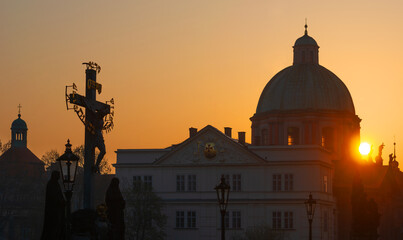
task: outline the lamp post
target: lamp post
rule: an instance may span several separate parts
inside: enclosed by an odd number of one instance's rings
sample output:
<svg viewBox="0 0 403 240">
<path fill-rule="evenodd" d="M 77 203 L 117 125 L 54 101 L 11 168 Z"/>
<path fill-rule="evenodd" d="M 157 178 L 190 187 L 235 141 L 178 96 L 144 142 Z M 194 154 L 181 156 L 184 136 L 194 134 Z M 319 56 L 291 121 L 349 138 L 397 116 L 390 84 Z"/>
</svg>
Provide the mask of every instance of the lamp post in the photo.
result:
<svg viewBox="0 0 403 240">
<path fill-rule="evenodd" d="M 230 187 L 225 181 L 225 178 L 223 174 L 221 177 L 220 184 L 215 187 L 214 189 L 216 190 L 218 203 L 220 208 L 221 218 L 221 240 L 225 240 L 225 225 L 224 221 L 226 212 L 226 210 L 228 203 L 228 199 L 229 195 Z"/>
<path fill-rule="evenodd" d="M 305 205 L 307 213 L 307 215 L 309 223 L 309 240 L 312 240 L 312 223 L 315 211 L 316 203 L 316 199 L 315 201 L 312 197 L 312 195 L 310 192 L 309 197 L 309 198 L 306 202 L 305 200 Z"/>
<path fill-rule="evenodd" d="M 64 154 L 59 157 L 56 161 L 58 161 L 61 170 L 62 180 L 65 192 L 66 204 L 66 211 L 68 223 L 67 224 L 67 228 L 68 239 L 70 239 L 70 225 L 71 205 L 71 201 L 72 195 L 76 174 L 79 157 L 73 153 L 71 149 L 71 145 L 69 140 L 67 140 L 66 148 Z"/>
</svg>

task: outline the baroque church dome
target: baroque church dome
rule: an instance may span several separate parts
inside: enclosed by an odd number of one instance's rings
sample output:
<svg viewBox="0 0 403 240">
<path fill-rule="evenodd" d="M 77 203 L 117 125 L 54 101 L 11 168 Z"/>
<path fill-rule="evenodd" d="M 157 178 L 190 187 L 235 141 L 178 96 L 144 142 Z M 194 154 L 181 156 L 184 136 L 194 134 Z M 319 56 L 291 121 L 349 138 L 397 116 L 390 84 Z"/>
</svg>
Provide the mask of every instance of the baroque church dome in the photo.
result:
<svg viewBox="0 0 403 240">
<path fill-rule="evenodd" d="M 302 37 L 297 39 L 294 45 L 294 61 L 293 65 L 284 69 L 275 75 L 266 85 L 260 97 L 255 114 L 258 115 L 269 112 L 298 111 L 332 111 L 345 112 L 355 114 L 354 106 L 351 95 L 343 82 L 333 73 L 319 64 L 318 57 L 318 51 L 319 47 L 314 39 L 308 35 L 306 28 L 305 33 Z"/>
</svg>

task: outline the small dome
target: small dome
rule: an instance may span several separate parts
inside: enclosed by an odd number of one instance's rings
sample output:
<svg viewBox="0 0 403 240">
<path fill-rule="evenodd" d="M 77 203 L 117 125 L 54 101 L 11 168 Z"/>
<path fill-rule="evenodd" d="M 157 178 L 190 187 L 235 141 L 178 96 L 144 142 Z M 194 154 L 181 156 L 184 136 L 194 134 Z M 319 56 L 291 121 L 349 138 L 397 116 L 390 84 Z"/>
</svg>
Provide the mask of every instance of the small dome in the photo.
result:
<svg viewBox="0 0 403 240">
<path fill-rule="evenodd" d="M 294 110 L 313 111 L 321 110 L 340 111 L 347 112 L 355 114 L 354 105 L 350 94 L 344 83 L 333 73 L 324 67 L 317 64 L 298 64 L 286 68 L 275 75 L 268 83 L 264 89 L 260 97 L 256 112 L 258 114 L 275 111 L 278 112 Z"/>
<path fill-rule="evenodd" d="M 27 126 L 26 122 L 20 118 L 21 116 L 22 115 L 18 114 L 18 119 L 14 120 L 11 126 L 11 129 L 14 130 L 26 130 L 28 129 Z"/>
<path fill-rule="evenodd" d="M 306 34 L 301 37 L 297 39 L 294 45 L 294 47 L 296 46 L 307 45 L 311 45 L 318 46 L 317 42 L 311 37 Z"/>
</svg>

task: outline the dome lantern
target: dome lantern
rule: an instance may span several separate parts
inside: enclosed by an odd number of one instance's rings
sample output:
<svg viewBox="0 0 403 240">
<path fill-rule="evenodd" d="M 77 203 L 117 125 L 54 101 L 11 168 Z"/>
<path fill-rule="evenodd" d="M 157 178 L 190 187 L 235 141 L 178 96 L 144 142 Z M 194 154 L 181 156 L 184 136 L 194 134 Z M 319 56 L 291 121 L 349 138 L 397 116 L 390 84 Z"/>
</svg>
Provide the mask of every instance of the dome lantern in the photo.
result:
<svg viewBox="0 0 403 240">
<path fill-rule="evenodd" d="M 27 147 L 27 129 L 28 131 L 27 125 L 25 121 L 21 119 L 21 115 L 19 110 L 18 118 L 15 120 L 13 122 L 11 126 L 11 147 Z"/>
<path fill-rule="evenodd" d="M 303 36 L 297 39 L 293 47 L 294 49 L 294 59 L 293 63 L 294 65 L 299 64 L 319 64 L 318 61 L 318 51 L 319 47 L 316 41 L 311 37 L 308 34 L 307 28 L 308 28 L 307 24 L 305 24 L 305 32 Z"/>
</svg>

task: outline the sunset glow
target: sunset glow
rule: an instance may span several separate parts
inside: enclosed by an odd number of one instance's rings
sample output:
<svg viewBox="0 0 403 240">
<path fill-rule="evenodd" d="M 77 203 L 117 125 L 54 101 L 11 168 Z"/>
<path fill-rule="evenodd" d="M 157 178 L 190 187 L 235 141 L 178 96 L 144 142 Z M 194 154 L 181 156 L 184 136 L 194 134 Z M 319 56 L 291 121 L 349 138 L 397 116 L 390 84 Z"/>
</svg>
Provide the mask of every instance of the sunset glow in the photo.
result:
<svg viewBox="0 0 403 240">
<path fill-rule="evenodd" d="M 364 142 L 360 144 L 359 149 L 360 154 L 364 155 L 368 155 L 370 153 L 371 149 L 371 145 L 369 143 L 365 142 Z"/>
</svg>

